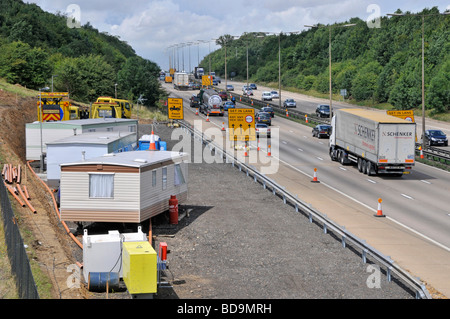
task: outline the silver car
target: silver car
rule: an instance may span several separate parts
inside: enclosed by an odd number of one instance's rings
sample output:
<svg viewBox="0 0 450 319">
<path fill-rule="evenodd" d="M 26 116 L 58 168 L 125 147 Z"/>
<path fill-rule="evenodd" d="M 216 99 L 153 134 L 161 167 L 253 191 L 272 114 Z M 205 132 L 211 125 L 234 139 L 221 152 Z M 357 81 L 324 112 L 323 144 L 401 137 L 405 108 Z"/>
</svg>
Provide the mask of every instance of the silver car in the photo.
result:
<svg viewBox="0 0 450 319">
<path fill-rule="evenodd" d="M 286 99 L 283 104 L 283 107 L 288 108 L 296 108 L 296 102 L 292 99 Z"/>
</svg>

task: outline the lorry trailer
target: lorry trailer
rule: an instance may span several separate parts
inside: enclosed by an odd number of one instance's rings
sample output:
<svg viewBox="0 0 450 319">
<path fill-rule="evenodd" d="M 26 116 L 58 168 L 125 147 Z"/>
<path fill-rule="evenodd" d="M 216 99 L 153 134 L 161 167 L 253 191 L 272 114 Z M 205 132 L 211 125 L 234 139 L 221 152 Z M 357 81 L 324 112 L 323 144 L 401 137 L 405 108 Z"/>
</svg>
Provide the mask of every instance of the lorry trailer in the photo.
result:
<svg viewBox="0 0 450 319">
<path fill-rule="evenodd" d="M 199 98 L 201 103 L 200 108 L 200 112 L 205 114 L 206 115 L 215 115 L 224 116 L 224 111 L 222 103 L 223 103 L 222 99 L 214 89 L 201 89 L 199 94 L 198 95 Z"/>
<path fill-rule="evenodd" d="M 361 109 L 337 109 L 331 121 L 332 131 L 329 141 L 329 152 L 331 160 L 338 161 L 343 165 L 355 163 L 359 171 L 367 175 L 388 174 L 398 176 L 405 174 L 409 174 L 415 163 L 415 148 L 416 124 L 412 122 L 376 111 Z"/>
</svg>

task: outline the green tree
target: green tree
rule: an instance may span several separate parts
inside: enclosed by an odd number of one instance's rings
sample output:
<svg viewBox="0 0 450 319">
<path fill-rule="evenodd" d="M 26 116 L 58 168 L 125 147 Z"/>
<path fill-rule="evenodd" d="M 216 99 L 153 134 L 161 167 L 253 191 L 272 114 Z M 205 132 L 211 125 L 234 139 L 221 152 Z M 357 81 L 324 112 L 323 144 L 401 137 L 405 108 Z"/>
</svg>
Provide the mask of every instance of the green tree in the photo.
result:
<svg viewBox="0 0 450 319">
<path fill-rule="evenodd" d="M 376 87 L 378 76 L 382 69 L 378 62 L 372 61 L 359 70 L 354 78 L 352 82 L 352 96 L 357 100 L 366 100 L 374 98 L 374 94 Z"/>
<path fill-rule="evenodd" d="M 428 88 L 426 96 L 427 109 L 433 109 L 435 113 L 445 113 L 449 112 L 450 108 L 450 60 L 448 56 L 443 66 L 439 69 L 438 73 L 432 79 Z"/>
</svg>

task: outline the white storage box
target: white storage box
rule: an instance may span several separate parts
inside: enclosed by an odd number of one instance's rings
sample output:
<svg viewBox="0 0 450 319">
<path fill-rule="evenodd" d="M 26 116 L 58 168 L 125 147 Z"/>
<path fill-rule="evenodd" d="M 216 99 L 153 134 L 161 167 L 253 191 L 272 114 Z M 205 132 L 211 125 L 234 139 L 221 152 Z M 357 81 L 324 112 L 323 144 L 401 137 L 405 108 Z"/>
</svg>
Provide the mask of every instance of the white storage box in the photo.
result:
<svg viewBox="0 0 450 319">
<path fill-rule="evenodd" d="M 126 233 L 120 234 L 117 230 L 109 231 L 108 234 L 96 235 L 88 235 L 87 230 L 84 230 L 83 243 L 83 275 L 86 282 L 88 281 L 90 271 L 91 272 L 118 272 L 121 279 L 122 277 L 122 242 L 136 242 L 147 241 L 147 235 L 141 231 L 141 226 L 136 233 Z"/>
</svg>

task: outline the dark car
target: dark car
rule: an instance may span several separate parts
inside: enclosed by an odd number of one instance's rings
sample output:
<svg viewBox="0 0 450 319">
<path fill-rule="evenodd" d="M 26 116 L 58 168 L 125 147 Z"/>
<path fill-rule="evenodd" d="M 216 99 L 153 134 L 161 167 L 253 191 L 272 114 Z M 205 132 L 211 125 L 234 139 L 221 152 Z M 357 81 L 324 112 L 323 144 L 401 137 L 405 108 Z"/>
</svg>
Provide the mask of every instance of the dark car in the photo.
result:
<svg viewBox="0 0 450 319">
<path fill-rule="evenodd" d="M 329 117 L 330 115 L 330 106 L 328 105 L 320 104 L 322 105 L 318 105 L 315 112 L 317 116 L 322 117 Z"/>
<path fill-rule="evenodd" d="M 319 124 L 321 125 L 318 125 L 312 129 L 312 136 L 320 138 L 323 137 L 329 138 L 331 133 L 331 128 L 333 128 L 329 125 Z"/>
<path fill-rule="evenodd" d="M 218 94 L 222 99 L 224 101 L 226 101 L 228 98 L 227 93 L 224 91 L 219 91 Z"/>
<path fill-rule="evenodd" d="M 256 116 L 256 123 L 264 123 L 270 126 L 271 124 L 271 115 L 268 113 L 262 112 L 258 112 Z"/>
<path fill-rule="evenodd" d="M 190 107 L 199 107 L 201 103 L 200 100 L 201 99 L 197 96 L 193 95 L 190 99 Z"/>
<path fill-rule="evenodd" d="M 273 119 L 274 115 L 274 111 L 272 107 L 268 106 L 261 108 L 261 112 L 265 112 L 270 114 Z"/>
<path fill-rule="evenodd" d="M 249 88 L 253 90 L 257 90 L 257 87 L 255 83 L 251 83 L 250 85 L 249 83 Z"/>
<path fill-rule="evenodd" d="M 283 104 L 283 107 L 288 108 L 296 108 L 296 102 L 292 99 L 286 99 Z"/>
<path fill-rule="evenodd" d="M 448 146 L 448 140 L 446 134 L 440 130 L 426 130 L 425 133 L 425 137 L 427 145 L 431 146 L 436 145 Z"/>
</svg>

